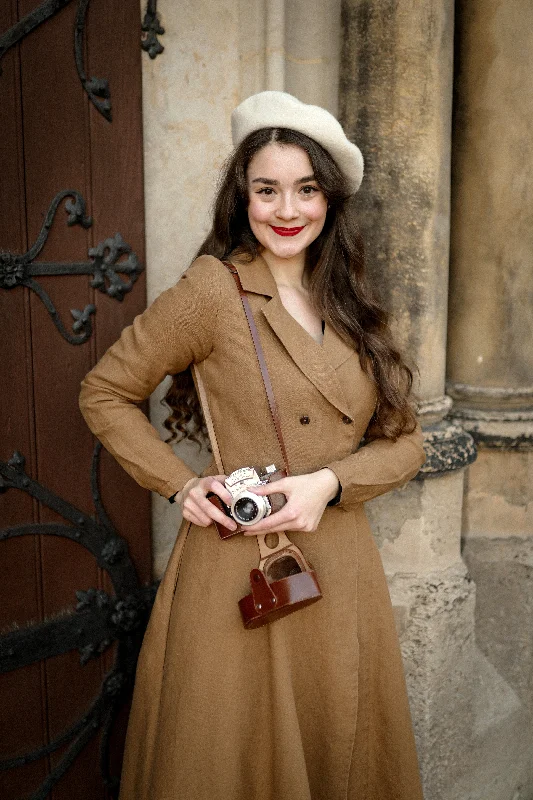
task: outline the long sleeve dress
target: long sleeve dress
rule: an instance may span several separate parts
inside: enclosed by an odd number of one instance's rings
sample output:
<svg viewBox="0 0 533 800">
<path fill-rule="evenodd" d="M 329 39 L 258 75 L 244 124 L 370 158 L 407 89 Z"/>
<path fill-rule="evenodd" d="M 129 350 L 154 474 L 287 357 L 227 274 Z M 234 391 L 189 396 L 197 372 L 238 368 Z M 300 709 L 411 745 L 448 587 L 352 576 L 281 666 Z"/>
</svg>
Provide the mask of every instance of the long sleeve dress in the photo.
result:
<svg viewBox="0 0 533 800">
<path fill-rule="evenodd" d="M 383 569 L 362 503 L 409 481 L 424 461 L 420 429 L 393 442 L 382 438 L 358 447 L 376 405 L 375 389 L 354 352 L 327 324 L 321 346 L 285 311 L 266 262 L 260 257 L 251 263 L 235 263 L 250 303 L 263 346 L 279 410 L 291 474 L 304 474 L 327 466 L 335 472 L 343 489 L 339 505 L 326 508 L 316 533 L 288 532 L 318 572 L 323 599 L 263 628 L 244 630 L 237 601 L 250 592 L 249 574 L 260 558 L 255 536 L 220 540 L 214 527 L 200 528 L 184 520 L 156 598 L 139 659 L 123 767 L 120 800 L 421 800 L 422 794 L 398 640 Z M 281 455 L 242 305 L 231 274 L 215 257 L 202 256 L 127 329 L 83 381 L 80 405 L 90 428 L 120 463 L 142 485 L 169 498 L 195 475 L 160 438 L 138 406 L 164 378 L 196 362 L 201 370 L 226 474 L 242 466 L 280 464 Z M 214 463 L 205 474 L 216 474 Z"/>
</svg>

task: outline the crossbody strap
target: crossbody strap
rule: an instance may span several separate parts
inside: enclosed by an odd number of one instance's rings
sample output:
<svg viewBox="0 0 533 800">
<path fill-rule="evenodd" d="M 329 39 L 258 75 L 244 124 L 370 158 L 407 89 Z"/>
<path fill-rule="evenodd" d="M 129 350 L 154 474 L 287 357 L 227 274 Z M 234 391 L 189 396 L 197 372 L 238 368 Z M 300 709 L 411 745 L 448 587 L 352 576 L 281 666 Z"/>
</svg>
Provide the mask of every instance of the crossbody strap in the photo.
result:
<svg viewBox="0 0 533 800">
<path fill-rule="evenodd" d="M 193 377 L 204 416 L 211 446 L 212 451 L 219 475 L 226 474 L 222 460 L 211 415 L 206 389 L 201 373 L 200 368 L 197 364 L 193 364 Z"/>
<path fill-rule="evenodd" d="M 288 476 L 289 473 L 289 465 L 281 428 L 280 418 L 263 351 L 259 336 L 247 296 L 242 286 L 239 275 L 235 267 L 228 262 L 222 262 L 228 269 L 232 275 L 238 288 L 252 338 L 271 414 L 274 424 L 284 463 L 284 468 Z"/>
<path fill-rule="evenodd" d="M 272 418 L 283 458 L 283 467 L 288 476 L 289 472 L 289 465 L 285 446 L 282 434 L 279 414 L 259 336 L 248 300 L 243 288 L 236 268 L 228 262 L 222 262 L 232 275 L 239 291 L 255 350 Z M 201 403 L 215 461 L 220 475 L 225 473 L 211 414 L 206 390 L 199 365 L 193 364 L 193 374 L 199 398 Z"/>
</svg>

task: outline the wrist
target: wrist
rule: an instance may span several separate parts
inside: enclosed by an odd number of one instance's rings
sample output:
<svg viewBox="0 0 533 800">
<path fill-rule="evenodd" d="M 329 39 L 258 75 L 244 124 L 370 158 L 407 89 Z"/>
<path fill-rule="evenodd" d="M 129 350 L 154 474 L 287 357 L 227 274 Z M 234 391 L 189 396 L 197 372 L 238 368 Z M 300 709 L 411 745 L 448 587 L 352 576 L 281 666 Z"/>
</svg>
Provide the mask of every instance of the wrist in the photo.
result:
<svg viewBox="0 0 533 800">
<path fill-rule="evenodd" d="M 191 485 L 199 479 L 197 477 L 193 477 L 186 482 L 182 489 L 177 491 L 170 497 L 168 499 L 171 504 L 175 503 L 180 504 L 183 497 L 183 492 Z"/>
<path fill-rule="evenodd" d="M 320 475 L 324 485 L 325 498 L 326 504 L 328 504 L 336 499 L 340 491 L 340 482 L 336 475 L 331 469 L 326 467 L 318 471 L 316 475 Z"/>
</svg>

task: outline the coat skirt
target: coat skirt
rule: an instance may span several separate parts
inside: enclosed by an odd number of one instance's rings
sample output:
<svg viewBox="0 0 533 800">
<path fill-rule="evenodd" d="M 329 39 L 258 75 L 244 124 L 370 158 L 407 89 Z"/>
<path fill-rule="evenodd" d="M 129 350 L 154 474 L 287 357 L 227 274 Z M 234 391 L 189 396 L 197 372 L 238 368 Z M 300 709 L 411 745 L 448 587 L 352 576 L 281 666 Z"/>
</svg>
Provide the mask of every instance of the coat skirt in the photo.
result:
<svg viewBox="0 0 533 800">
<path fill-rule="evenodd" d="M 359 446 L 377 402 L 373 383 L 361 368 L 358 356 L 327 323 L 323 343 L 318 345 L 284 308 L 266 263 L 260 257 L 251 263 L 235 262 L 258 327 L 278 405 L 291 474 L 304 474 L 327 466 L 335 472 L 343 489 L 339 504 L 326 509 L 315 533 L 287 532 L 314 566 L 324 595 L 320 601 L 260 629 L 244 630 L 237 603 L 250 590 L 249 573 L 260 561 L 256 539 L 240 535 L 221 541 L 214 527 L 201 528 L 184 520 L 156 598 L 139 659 L 125 752 L 120 800 L 421 800 L 422 794 L 399 645 L 382 564 L 364 512 L 363 502 L 407 482 L 424 461 L 420 430 L 392 441 L 378 438 Z M 241 466 L 281 464 L 281 455 L 240 299 L 231 275 L 216 258 L 202 256 L 126 330 L 82 383 L 81 408 L 92 430 L 139 483 L 169 498 L 195 474 L 164 444 L 137 406 L 167 374 L 177 374 L 193 362 L 201 368 L 226 474 Z M 213 464 L 205 474 L 217 473 Z"/>
</svg>

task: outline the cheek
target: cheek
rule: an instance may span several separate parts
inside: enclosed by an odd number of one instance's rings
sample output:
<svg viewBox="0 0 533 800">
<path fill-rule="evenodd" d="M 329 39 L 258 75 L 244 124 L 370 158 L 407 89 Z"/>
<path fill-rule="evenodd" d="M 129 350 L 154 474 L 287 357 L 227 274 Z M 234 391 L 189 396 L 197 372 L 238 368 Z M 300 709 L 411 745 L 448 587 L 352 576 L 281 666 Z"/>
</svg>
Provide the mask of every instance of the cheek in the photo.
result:
<svg viewBox="0 0 533 800">
<path fill-rule="evenodd" d="M 258 222 L 256 223 L 267 222 L 270 217 L 271 213 L 267 203 L 266 205 L 264 202 L 258 201 L 253 196 L 248 205 L 248 215 L 250 223 Z"/>
<path fill-rule="evenodd" d="M 320 221 L 325 222 L 327 211 L 327 201 L 324 197 L 317 198 L 313 203 L 310 203 L 307 209 L 307 216 L 309 220 L 320 222 Z"/>
</svg>

